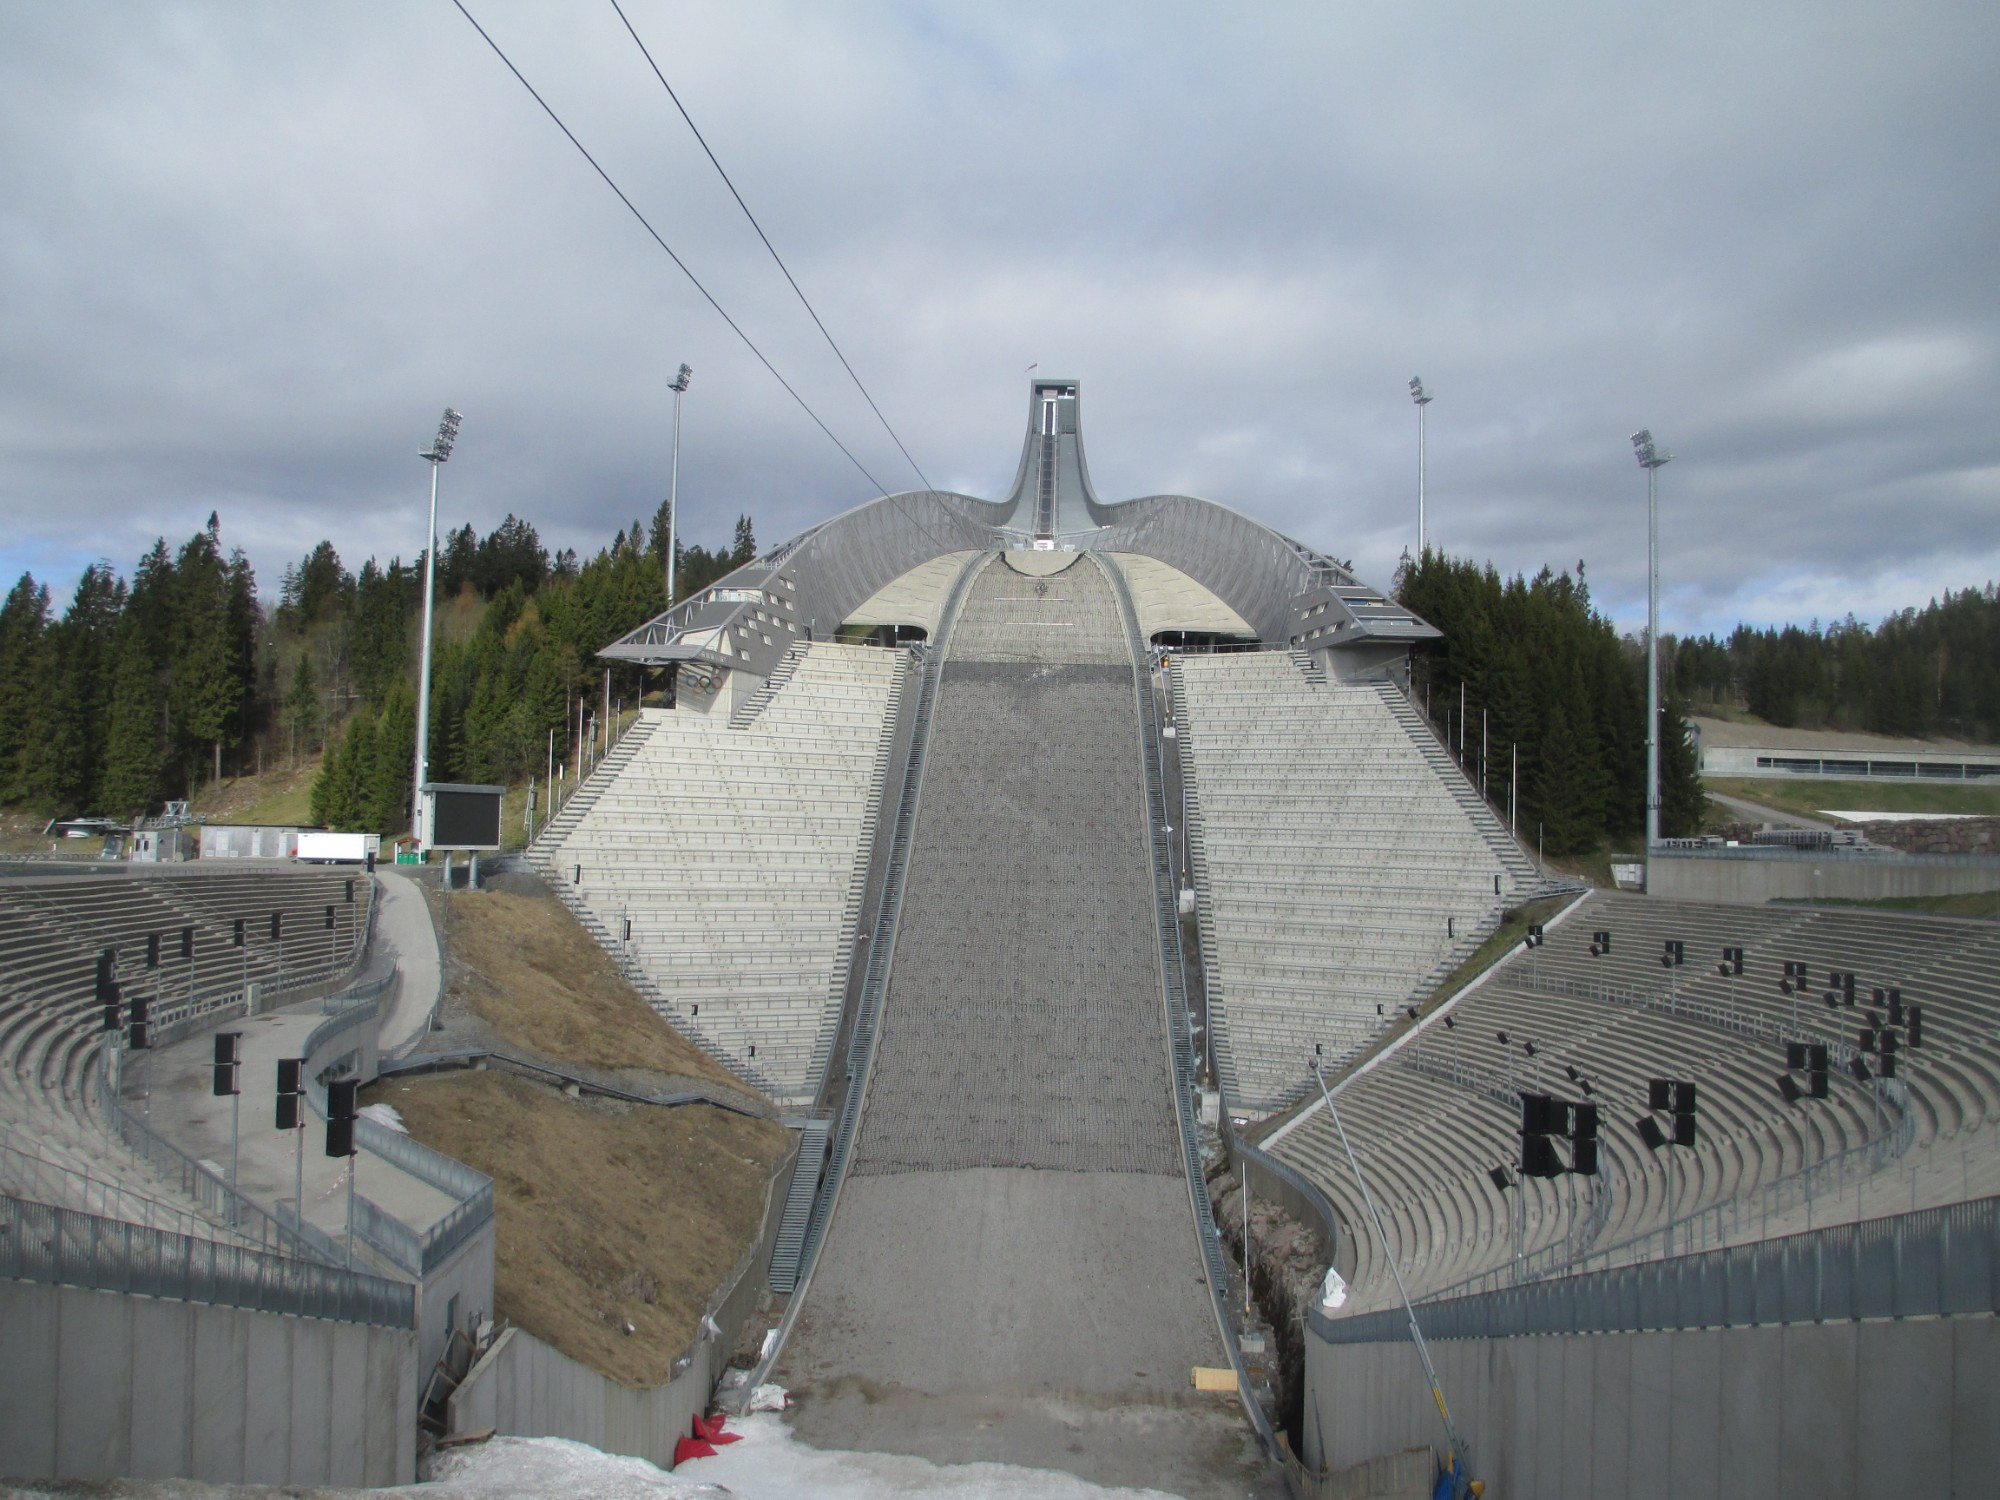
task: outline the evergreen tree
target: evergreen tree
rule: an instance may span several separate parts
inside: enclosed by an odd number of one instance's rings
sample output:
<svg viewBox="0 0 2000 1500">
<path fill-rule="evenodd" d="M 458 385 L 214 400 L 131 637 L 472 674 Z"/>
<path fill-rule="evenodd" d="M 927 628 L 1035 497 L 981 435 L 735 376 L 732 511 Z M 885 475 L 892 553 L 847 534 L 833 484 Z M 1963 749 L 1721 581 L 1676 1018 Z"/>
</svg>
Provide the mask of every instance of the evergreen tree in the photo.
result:
<svg viewBox="0 0 2000 1500">
<path fill-rule="evenodd" d="M 235 739 L 238 711 L 244 690 L 232 616 L 230 571 L 221 554 L 218 517 L 212 513 L 205 529 L 189 540 L 176 559 L 171 641 L 170 697 L 177 731 L 183 738 L 212 746 L 214 779 L 220 780 L 222 747 Z"/>
<path fill-rule="evenodd" d="M 143 627 L 129 612 L 120 628 L 114 650 L 115 666 L 106 726 L 99 804 L 108 815 L 123 817 L 149 812 L 160 798 L 165 764 L 163 723 L 165 707 L 157 677 L 143 640 Z"/>
<path fill-rule="evenodd" d="M 752 520 L 747 514 L 740 514 L 736 521 L 731 556 L 732 566 L 740 566 L 754 559 L 758 553 Z"/>
<path fill-rule="evenodd" d="M 41 776 L 39 760 L 41 747 L 34 742 L 35 726 L 48 677 L 49 594 L 47 588 L 25 572 L 13 587 L 0 611 L 0 802 L 17 803 L 26 800 Z"/>
<path fill-rule="evenodd" d="M 309 654 L 300 653 L 284 702 L 284 717 L 289 732 L 291 761 L 296 765 L 297 752 L 302 741 L 309 754 L 319 722 L 318 691 Z"/>
<path fill-rule="evenodd" d="M 1660 829 L 1663 836 L 1675 838 L 1696 837 L 1702 832 L 1706 811 L 1706 797 L 1699 772 L 1697 753 L 1689 732 L 1686 703 L 1677 690 L 1669 690 L 1661 707 L 1659 734 L 1660 793 L 1661 797 Z"/>
</svg>

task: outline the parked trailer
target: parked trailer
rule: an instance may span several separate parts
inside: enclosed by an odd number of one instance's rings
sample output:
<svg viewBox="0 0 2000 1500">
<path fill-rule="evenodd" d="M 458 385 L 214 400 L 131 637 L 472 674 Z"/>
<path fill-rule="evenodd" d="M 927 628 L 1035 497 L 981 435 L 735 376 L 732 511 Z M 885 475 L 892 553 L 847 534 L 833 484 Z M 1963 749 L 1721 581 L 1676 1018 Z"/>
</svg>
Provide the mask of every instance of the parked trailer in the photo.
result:
<svg viewBox="0 0 2000 1500">
<path fill-rule="evenodd" d="M 368 857 L 379 853 L 380 836 L 375 834 L 341 833 L 301 830 L 298 835 L 295 858 L 303 862 L 328 863 L 364 863 Z"/>
</svg>

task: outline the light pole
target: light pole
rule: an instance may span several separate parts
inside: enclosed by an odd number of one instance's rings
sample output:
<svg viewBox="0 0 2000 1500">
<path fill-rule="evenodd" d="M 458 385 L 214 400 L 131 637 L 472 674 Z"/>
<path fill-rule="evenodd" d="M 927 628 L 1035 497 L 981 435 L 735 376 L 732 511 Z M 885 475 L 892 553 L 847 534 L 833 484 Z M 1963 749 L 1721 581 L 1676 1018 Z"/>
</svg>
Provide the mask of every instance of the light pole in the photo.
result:
<svg viewBox="0 0 2000 1500">
<path fill-rule="evenodd" d="M 1657 470 L 1672 460 L 1673 455 L 1657 447 L 1649 429 L 1643 429 L 1631 436 L 1637 462 L 1648 473 L 1649 577 L 1647 656 L 1648 687 L 1646 744 L 1647 748 L 1645 835 L 1648 855 L 1659 840 L 1659 720 L 1657 651 L 1658 631 L 1658 593 Z"/>
<path fill-rule="evenodd" d="M 1413 376 L 1409 382 L 1410 393 L 1418 412 L 1419 486 L 1419 534 L 1418 561 L 1420 566 L 1426 544 L 1425 515 L 1425 407 L 1435 398 L 1424 386 L 1420 377 Z"/>
<path fill-rule="evenodd" d="M 678 510 L 677 499 L 682 397 L 689 387 L 692 371 L 689 365 L 682 363 L 670 387 L 674 396 L 674 412 L 670 493 L 668 505 L 668 529 L 665 585 L 668 608 L 675 603 L 676 543 Z"/>
<path fill-rule="evenodd" d="M 427 846 L 421 825 L 422 787 L 426 783 L 435 578 L 436 518 L 439 469 L 450 456 L 462 418 L 457 410 L 446 408 L 431 449 L 418 455 L 431 465 L 429 525 L 425 564 L 421 657 L 412 808 L 412 827 L 422 845 Z"/>
</svg>

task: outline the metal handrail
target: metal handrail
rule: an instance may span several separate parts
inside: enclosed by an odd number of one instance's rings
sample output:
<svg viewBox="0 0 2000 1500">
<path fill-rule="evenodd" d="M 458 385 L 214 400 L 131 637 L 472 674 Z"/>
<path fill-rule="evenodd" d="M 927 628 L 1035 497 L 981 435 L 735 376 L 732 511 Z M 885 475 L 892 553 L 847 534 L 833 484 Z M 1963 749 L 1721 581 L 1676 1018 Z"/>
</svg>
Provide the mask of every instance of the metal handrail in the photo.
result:
<svg viewBox="0 0 2000 1500">
<path fill-rule="evenodd" d="M 1239 1336 L 1227 1305 L 1229 1283 L 1221 1249 L 1221 1239 L 1207 1194 L 1192 1097 L 1198 1080 L 1178 923 L 1176 887 L 1172 875 L 1172 854 L 1165 831 L 1168 815 L 1148 652 L 1128 586 L 1116 564 L 1093 557 L 1114 590 L 1126 632 L 1131 663 L 1146 793 L 1146 813 L 1163 997 L 1166 1007 L 1173 1064 L 1176 1114 L 1182 1141 L 1187 1188 L 1206 1267 L 1212 1306 L 1237 1383 L 1242 1404 L 1267 1454 L 1277 1458 L 1281 1450 L 1267 1414 L 1253 1394 Z M 1243 1246 L 1246 1295 L 1251 1280 L 1250 1245 Z"/>
<path fill-rule="evenodd" d="M 82 1211 L 171 1233 L 193 1235 L 205 1229 L 211 1237 L 224 1232 L 190 1209 L 165 1204 L 128 1187 L 0 1142 L 0 1175 L 23 1198 L 49 1202 L 48 1194 L 72 1201 L 82 1200 Z"/>
<path fill-rule="evenodd" d="M 416 1326 L 416 1289 L 408 1284 L 307 1260 L 273 1255 L 259 1249 L 163 1230 L 0 1194 L 0 1277 L 402 1329 Z"/>
<path fill-rule="evenodd" d="M 1662 1260 L 1625 1265 L 1468 1296 L 1428 1299 L 1420 1305 L 1432 1340 L 1751 1326 L 1887 1318 L 1976 1316 L 2000 1311 L 2000 1196 L 1849 1223 Z M 1307 1311 L 1311 1331 L 1330 1344 L 1394 1342 L 1407 1335 L 1400 1309 L 1330 1317 L 1316 1305 Z"/>
</svg>

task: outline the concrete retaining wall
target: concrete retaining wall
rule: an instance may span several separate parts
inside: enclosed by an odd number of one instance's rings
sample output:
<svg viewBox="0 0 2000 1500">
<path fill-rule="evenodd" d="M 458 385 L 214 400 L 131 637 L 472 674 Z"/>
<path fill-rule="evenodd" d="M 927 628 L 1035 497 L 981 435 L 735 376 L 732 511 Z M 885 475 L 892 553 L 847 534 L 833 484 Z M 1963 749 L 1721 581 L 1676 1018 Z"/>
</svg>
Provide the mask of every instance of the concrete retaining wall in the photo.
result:
<svg viewBox="0 0 2000 1500">
<path fill-rule="evenodd" d="M 0 1475 L 16 1478 L 187 1478 L 216 1483 L 375 1486 L 412 1483 L 415 1468 L 416 1342 L 413 1332 L 22 1281 L 0 1281 Z"/>
<path fill-rule="evenodd" d="M 1987 1494 L 2000 1467 L 2000 1322 L 1987 1316 L 1622 1334 L 1564 1335 L 1431 1343 L 1431 1353 L 1455 1419 L 1490 1494 L 1553 1500 L 1623 1500 L 1645 1496 L 1811 1496 L 1816 1500 Z M 1308 1467 L 1337 1469 L 1417 1444 L 1446 1444 L 1414 1347 L 1408 1342 L 1335 1346 L 1308 1335 L 1304 1445 Z"/>
<path fill-rule="evenodd" d="M 1731 850 L 1727 855 L 1656 853 L 1648 863 L 1648 890 L 1651 895 L 1683 900 L 1762 904 L 1774 899 L 1810 900 L 1827 898 L 1857 900 L 1956 894 L 2000 890 L 2000 858 L 1895 859 L 1816 857 L 1777 852 L 1767 857 Z"/>
</svg>

